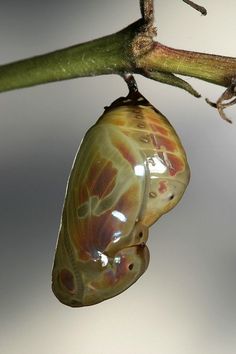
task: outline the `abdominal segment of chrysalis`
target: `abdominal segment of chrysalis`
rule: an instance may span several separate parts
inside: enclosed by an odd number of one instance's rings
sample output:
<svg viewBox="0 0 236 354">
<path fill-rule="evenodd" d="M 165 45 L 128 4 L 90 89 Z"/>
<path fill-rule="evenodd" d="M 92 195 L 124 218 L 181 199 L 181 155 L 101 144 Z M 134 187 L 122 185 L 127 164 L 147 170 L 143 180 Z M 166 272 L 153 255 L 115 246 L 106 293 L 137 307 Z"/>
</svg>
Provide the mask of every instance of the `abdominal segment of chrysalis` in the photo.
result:
<svg viewBox="0 0 236 354">
<path fill-rule="evenodd" d="M 148 236 L 148 228 L 164 214 L 174 207 L 181 198 L 189 182 L 190 172 L 185 153 L 181 143 L 175 131 L 166 118 L 156 109 L 137 91 L 132 90 L 127 97 L 119 98 L 107 108 L 97 122 L 86 134 L 75 159 L 68 183 L 52 275 L 52 289 L 57 298 L 63 303 L 69 306 L 77 307 L 95 304 L 112 297 L 122 292 L 134 283 L 147 269 L 149 261 L 149 253 L 146 243 Z"/>
</svg>

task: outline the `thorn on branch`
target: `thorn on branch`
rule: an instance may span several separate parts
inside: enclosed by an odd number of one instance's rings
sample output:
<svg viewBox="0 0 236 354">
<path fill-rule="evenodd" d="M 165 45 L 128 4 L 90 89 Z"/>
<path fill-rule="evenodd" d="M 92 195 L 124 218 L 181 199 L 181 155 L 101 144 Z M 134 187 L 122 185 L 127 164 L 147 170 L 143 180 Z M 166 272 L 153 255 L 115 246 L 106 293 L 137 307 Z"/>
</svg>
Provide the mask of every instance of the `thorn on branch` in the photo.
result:
<svg viewBox="0 0 236 354">
<path fill-rule="evenodd" d="M 203 16 L 207 15 L 207 10 L 203 7 L 199 5 L 198 5 L 192 1 L 190 0 L 183 0 L 185 3 L 189 5 L 193 8 L 198 11 L 203 15 L 205 15 Z"/>
<path fill-rule="evenodd" d="M 224 112 L 224 109 L 228 107 L 232 106 L 236 104 L 236 94 L 236 77 L 235 77 L 233 78 L 232 78 L 230 86 L 229 86 L 215 103 L 206 98 L 206 102 L 211 106 L 217 109 L 222 119 L 230 123 L 232 123 L 232 120 L 228 118 Z M 229 102 L 224 102 L 227 101 Z"/>
<path fill-rule="evenodd" d="M 189 84 L 189 83 L 175 75 L 171 73 L 167 73 L 159 71 L 153 71 L 143 70 L 139 73 L 146 77 L 153 80 L 163 83 L 173 86 L 181 88 L 198 98 L 202 96 Z"/>
</svg>

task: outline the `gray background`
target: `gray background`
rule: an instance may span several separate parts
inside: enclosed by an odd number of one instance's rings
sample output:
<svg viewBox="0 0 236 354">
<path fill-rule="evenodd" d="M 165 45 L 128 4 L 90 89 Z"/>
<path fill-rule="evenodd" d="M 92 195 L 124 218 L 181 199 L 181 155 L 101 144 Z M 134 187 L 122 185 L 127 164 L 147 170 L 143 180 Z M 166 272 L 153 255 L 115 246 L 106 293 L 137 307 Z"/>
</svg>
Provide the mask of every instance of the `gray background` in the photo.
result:
<svg viewBox="0 0 236 354">
<path fill-rule="evenodd" d="M 145 354 L 232 354 L 236 352 L 236 244 L 235 233 L 236 217 L 235 213 L 236 193 L 235 189 L 236 173 L 235 160 L 236 142 L 236 108 L 228 109 L 228 114 L 235 119 L 235 123 L 231 126 L 220 119 L 216 111 L 204 103 L 205 97 L 215 100 L 222 92 L 223 88 L 192 79 L 188 81 L 203 94 L 203 99 L 197 99 L 178 89 L 137 77 L 140 90 L 151 102 L 169 118 L 179 134 L 187 152 L 192 174 L 191 182 L 181 203 L 151 229 L 148 245 L 151 253 L 151 263 L 146 273 L 135 285 L 119 296 L 90 308 L 72 309 L 59 303 L 50 290 L 51 270 L 66 182 L 77 147 L 87 129 L 93 124 L 103 111 L 103 107 L 127 92 L 126 86 L 118 76 L 107 76 L 72 80 L 1 94 L 0 99 L 1 114 L 0 125 L 0 200 L 1 244 L 0 270 L 1 274 L 0 291 L 0 352 L 4 354 Z M 0 2 L 0 59 L 2 63 L 42 53 L 98 37 L 119 30 L 139 17 L 138 0 L 62 1 L 11 0 Z M 235 56 L 235 0 L 219 1 L 210 0 L 201 2 L 208 8 L 208 17 L 203 17 L 179 0 L 161 0 L 156 2 L 159 41 L 178 48 Z"/>
</svg>

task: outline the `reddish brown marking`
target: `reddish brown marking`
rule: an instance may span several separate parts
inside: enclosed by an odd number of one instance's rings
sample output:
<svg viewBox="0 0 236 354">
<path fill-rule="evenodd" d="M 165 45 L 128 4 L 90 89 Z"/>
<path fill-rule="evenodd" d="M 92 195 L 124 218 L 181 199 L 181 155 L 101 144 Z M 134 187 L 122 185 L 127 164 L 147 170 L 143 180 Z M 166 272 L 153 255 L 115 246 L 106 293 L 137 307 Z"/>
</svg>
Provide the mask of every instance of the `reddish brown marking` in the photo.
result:
<svg viewBox="0 0 236 354">
<path fill-rule="evenodd" d="M 175 176 L 178 173 L 184 170 L 185 165 L 184 164 L 183 160 L 179 157 L 171 154 L 167 154 L 168 159 L 170 163 L 169 172 L 171 176 Z"/>
<path fill-rule="evenodd" d="M 112 269 L 109 270 L 104 273 L 104 281 L 106 285 L 106 286 L 110 286 L 110 287 L 114 285 L 116 278 L 115 280 L 115 276 Z M 104 284 L 103 285 L 104 287 Z"/>
<path fill-rule="evenodd" d="M 157 114 L 157 113 L 154 112 L 150 113 L 152 112 L 147 112 L 145 115 L 146 119 L 151 122 L 153 122 L 153 124 L 158 124 L 162 126 L 163 125 L 167 126 L 168 122 L 163 116 Z"/>
<path fill-rule="evenodd" d="M 112 142 L 113 144 L 119 151 L 126 160 L 133 166 L 135 166 L 137 162 L 136 161 L 133 155 L 130 151 L 130 148 L 122 142 L 116 140 Z"/>
<path fill-rule="evenodd" d="M 154 147 L 159 150 L 165 148 L 166 151 L 175 152 L 177 149 L 177 144 L 172 140 L 168 138 L 161 136 L 159 136 L 155 134 L 150 134 Z"/>
<path fill-rule="evenodd" d="M 69 270 L 65 269 L 63 269 L 60 273 L 60 278 L 63 285 L 69 292 L 73 292 L 75 288 L 74 283 L 74 279 L 72 274 Z"/>
<path fill-rule="evenodd" d="M 153 132 L 157 132 L 164 135 L 168 135 L 168 130 L 164 128 L 157 124 L 149 124 L 149 125 Z"/>
<path fill-rule="evenodd" d="M 137 184 L 133 184 L 128 190 L 128 191 L 123 194 L 115 206 L 117 211 L 118 210 L 121 211 L 125 215 L 129 216 L 132 209 L 138 209 L 139 202 L 140 202 L 138 198 L 139 194 L 139 185 Z"/>
<path fill-rule="evenodd" d="M 124 234 L 128 223 L 132 222 L 132 217 L 134 224 L 139 207 L 139 200 L 138 200 L 140 193 L 138 184 L 134 185 L 128 189 L 126 193 L 121 196 L 116 205 L 102 214 L 98 216 L 91 215 L 86 218 L 78 220 L 77 228 L 77 232 L 73 234 L 74 240 L 76 247 L 80 254 L 80 258 L 83 260 L 89 260 L 97 255 L 97 250 L 103 252 L 112 240 L 115 232 L 120 232 Z M 111 214 L 115 209 L 129 218 L 128 222 L 122 222 Z"/>
<path fill-rule="evenodd" d="M 98 196 L 99 198 L 103 198 L 111 192 L 114 187 L 115 183 L 115 178 L 117 174 L 117 169 L 114 168 L 112 162 L 104 159 L 100 159 L 98 160 L 93 162 L 93 163 L 90 168 L 89 173 L 86 180 L 87 189 L 90 191 L 90 195 L 93 196 Z"/>
<path fill-rule="evenodd" d="M 159 183 L 158 190 L 161 194 L 165 193 L 167 190 L 167 182 L 165 181 L 160 181 Z"/>
</svg>

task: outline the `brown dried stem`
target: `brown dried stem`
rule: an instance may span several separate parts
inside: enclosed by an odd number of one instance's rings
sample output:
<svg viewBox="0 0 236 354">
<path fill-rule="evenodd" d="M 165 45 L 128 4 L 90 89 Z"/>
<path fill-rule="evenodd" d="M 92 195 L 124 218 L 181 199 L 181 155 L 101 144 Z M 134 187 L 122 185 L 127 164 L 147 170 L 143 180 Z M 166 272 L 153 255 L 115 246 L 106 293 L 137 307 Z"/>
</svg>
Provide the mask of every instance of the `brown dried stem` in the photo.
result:
<svg viewBox="0 0 236 354">
<path fill-rule="evenodd" d="M 202 6 L 198 5 L 192 1 L 190 0 L 183 0 L 185 3 L 189 5 L 193 8 L 198 11 L 203 15 L 205 15 L 203 16 L 207 15 L 207 10 Z"/>
<path fill-rule="evenodd" d="M 153 24 L 154 20 L 154 9 L 153 0 L 140 0 L 140 4 L 141 14 L 143 19 L 145 23 Z"/>
</svg>

